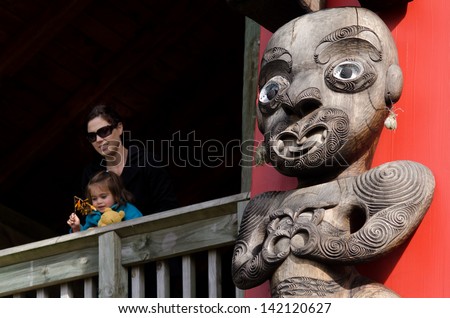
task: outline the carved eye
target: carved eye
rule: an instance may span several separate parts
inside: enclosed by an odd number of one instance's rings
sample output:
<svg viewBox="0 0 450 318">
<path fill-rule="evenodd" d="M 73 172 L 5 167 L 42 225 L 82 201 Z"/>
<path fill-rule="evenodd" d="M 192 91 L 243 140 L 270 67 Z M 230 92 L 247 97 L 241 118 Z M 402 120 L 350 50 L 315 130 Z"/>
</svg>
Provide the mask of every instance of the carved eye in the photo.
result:
<svg viewBox="0 0 450 318">
<path fill-rule="evenodd" d="M 325 72 L 325 80 L 327 85 L 331 90 L 344 93 L 355 93 L 360 92 L 370 87 L 377 79 L 377 72 L 373 65 L 364 60 L 347 59 L 343 60 L 340 60 L 333 63 L 328 66 Z"/>
<path fill-rule="evenodd" d="M 363 66 L 360 63 L 347 61 L 339 64 L 335 67 L 333 71 L 333 75 L 336 79 L 341 80 L 353 80 L 357 78 L 363 74 L 364 70 Z"/>
<path fill-rule="evenodd" d="M 263 104 L 267 104 L 273 101 L 278 96 L 284 93 L 284 91 L 289 87 L 289 83 L 288 80 L 281 76 L 276 76 L 272 78 L 264 85 L 259 94 L 259 102 Z"/>
</svg>

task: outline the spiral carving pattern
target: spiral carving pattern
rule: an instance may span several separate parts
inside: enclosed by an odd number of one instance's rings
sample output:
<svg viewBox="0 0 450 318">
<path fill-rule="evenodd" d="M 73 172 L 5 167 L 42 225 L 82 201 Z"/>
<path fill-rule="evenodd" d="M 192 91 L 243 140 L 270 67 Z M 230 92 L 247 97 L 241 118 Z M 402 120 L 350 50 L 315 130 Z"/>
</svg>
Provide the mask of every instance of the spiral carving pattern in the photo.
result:
<svg viewBox="0 0 450 318">
<path fill-rule="evenodd" d="M 351 25 L 353 26 L 349 26 L 341 28 L 331 33 L 322 40 L 319 44 L 319 45 L 324 42 L 335 42 L 349 37 L 353 37 L 363 31 L 369 31 L 371 30 L 363 26 L 357 25 Z"/>
<path fill-rule="evenodd" d="M 331 33 L 321 40 L 318 44 L 315 50 L 314 57 L 315 62 L 319 64 L 324 64 L 328 62 L 330 57 L 324 60 L 320 58 L 321 53 L 327 50 L 327 47 L 332 43 L 347 39 L 356 38 L 360 33 L 365 32 L 369 32 L 373 34 L 377 39 L 380 44 L 380 40 L 377 34 L 370 29 L 366 27 L 358 25 L 346 26 L 348 27 L 341 28 Z M 377 51 L 375 55 L 372 59 L 374 61 L 380 61 L 382 57 L 382 52 L 374 47 Z M 361 45 L 361 42 L 358 42 L 358 45 Z"/>
<path fill-rule="evenodd" d="M 387 223 L 385 218 L 381 218 L 373 221 L 366 225 L 364 229 L 358 233 L 356 241 L 353 241 L 354 244 L 358 244 L 372 249 L 377 249 L 382 247 L 388 244 L 391 240 L 393 232 L 392 231 L 391 224 Z"/>
<path fill-rule="evenodd" d="M 241 258 L 242 256 L 246 254 L 248 250 L 247 245 L 241 242 L 237 242 L 235 245 L 233 252 L 233 262 L 234 264 L 236 259 L 237 260 Z"/>
<path fill-rule="evenodd" d="M 397 207 L 388 209 L 379 215 L 376 219 L 372 219 L 363 230 L 357 233 L 354 238 L 361 244 L 365 245 L 370 249 L 379 249 L 388 245 L 396 237 L 401 233 L 410 229 L 412 224 L 416 209 L 414 206 L 395 206 Z"/>
<path fill-rule="evenodd" d="M 372 215 L 381 210 L 398 203 L 407 201 L 418 202 L 423 198 L 423 189 L 417 186 L 415 181 L 419 179 L 423 173 L 426 173 L 421 166 L 414 165 L 410 162 L 404 161 L 399 162 L 388 163 L 371 170 L 364 174 L 357 177 L 354 183 L 354 188 L 355 194 L 369 207 L 369 215 Z"/>
<path fill-rule="evenodd" d="M 327 258 L 334 259 L 338 259 L 342 257 L 345 253 L 347 248 L 345 243 L 342 239 L 338 238 L 328 237 L 327 239 L 323 240 L 320 246 L 321 254 L 326 255 Z"/>
<path fill-rule="evenodd" d="M 277 59 L 284 55 L 288 56 L 287 60 L 286 61 L 291 69 L 292 65 L 292 57 L 290 53 L 285 49 L 280 47 L 274 47 L 266 52 L 263 57 L 262 66 L 267 63 L 275 59 Z"/>
</svg>

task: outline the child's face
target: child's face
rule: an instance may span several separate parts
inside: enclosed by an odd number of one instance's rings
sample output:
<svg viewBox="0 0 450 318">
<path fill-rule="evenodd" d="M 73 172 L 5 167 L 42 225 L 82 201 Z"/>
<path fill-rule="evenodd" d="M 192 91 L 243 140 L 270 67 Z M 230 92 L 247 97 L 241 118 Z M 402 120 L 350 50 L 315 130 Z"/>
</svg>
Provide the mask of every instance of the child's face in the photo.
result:
<svg viewBox="0 0 450 318">
<path fill-rule="evenodd" d="M 90 192 L 93 206 L 99 211 L 103 213 L 107 207 L 111 208 L 110 207 L 115 204 L 115 201 L 113 196 L 109 190 L 109 189 L 103 186 L 99 185 L 94 185 L 90 186 Z"/>
</svg>

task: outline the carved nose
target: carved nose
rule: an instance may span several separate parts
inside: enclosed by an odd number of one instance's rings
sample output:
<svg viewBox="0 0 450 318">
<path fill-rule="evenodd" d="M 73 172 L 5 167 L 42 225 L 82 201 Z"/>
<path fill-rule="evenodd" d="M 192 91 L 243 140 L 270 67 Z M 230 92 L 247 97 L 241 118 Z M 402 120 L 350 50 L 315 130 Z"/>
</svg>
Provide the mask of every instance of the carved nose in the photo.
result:
<svg viewBox="0 0 450 318">
<path fill-rule="evenodd" d="M 310 87 L 302 91 L 296 98 L 290 99 L 293 102 L 285 107 L 288 112 L 293 112 L 299 116 L 303 117 L 310 113 L 321 106 L 322 106 L 322 101 L 321 94 L 319 89 L 314 87 Z"/>
</svg>

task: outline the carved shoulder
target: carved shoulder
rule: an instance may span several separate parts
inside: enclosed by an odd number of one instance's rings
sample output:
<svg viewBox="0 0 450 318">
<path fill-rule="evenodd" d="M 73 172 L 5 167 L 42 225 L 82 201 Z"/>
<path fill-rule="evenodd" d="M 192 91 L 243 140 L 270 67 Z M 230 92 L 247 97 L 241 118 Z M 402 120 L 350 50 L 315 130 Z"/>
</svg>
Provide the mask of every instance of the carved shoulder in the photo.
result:
<svg viewBox="0 0 450 318">
<path fill-rule="evenodd" d="M 368 208 L 369 215 L 371 216 L 379 211 L 398 204 L 407 205 L 415 205 L 418 209 L 426 211 L 431 203 L 435 185 L 434 176 L 428 167 L 416 162 L 403 160 L 386 163 L 370 170 L 367 172 L 355 178 L 353 188 L 356 195 Z"/>
<path fill-rule="evenodd" d="M 406 240 L 411 235 L 421 222 L 431 203 L 435 185 L 434 177 L 428 168 L 418 163 L 410 161 L 396 161 L 384 164 L 354 178 L 349 178 L 348 181 L 356 200 L 366 213 L 366 219 L 361 227 L 350 235 L 335 235 L 327 233 L 321 233 L 321 238 L 314 249 L 310 254 L 312 258 L 335 261 L 349 264 L 369 260 L 384 255 Z"/>
<path fill-rule="evenodd" d="M 285 192 L 275 191 L 270 191 L 258 195 L 251 199 L 245 209 L 243 215 L 239 232 L 239 239 L 245 240 L 251 235 L 254 230 L 262 225 L 264 226 L 264 232 L 265 230 L 265 224 L 269 223 L 268 215 L 271 210 L 275 208 L 278 208 L 285 196 Z"/>
</svg>

